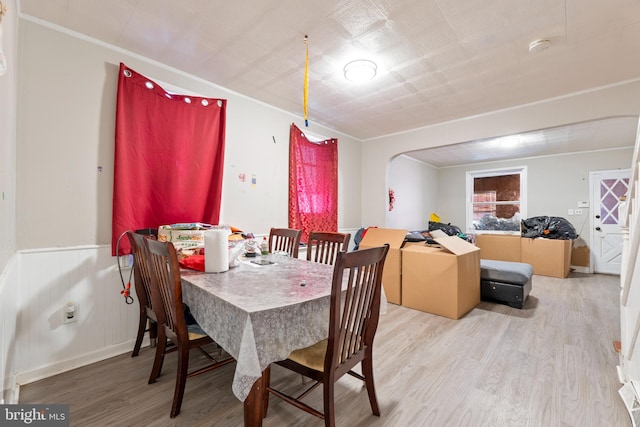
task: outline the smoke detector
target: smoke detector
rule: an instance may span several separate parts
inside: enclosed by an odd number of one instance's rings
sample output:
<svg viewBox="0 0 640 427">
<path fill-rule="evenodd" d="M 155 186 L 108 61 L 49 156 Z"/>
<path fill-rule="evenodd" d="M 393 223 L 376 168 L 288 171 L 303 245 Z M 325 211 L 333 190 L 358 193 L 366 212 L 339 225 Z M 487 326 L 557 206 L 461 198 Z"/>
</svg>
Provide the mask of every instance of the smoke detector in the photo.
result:
<svg viewBox="0 0 640 427">
<path fill-rule="evenodd" d="M 529 52 L 532 53 L 538 53 L 547 50 L 550 46 L 550 41 L 547 39 L 539 39 L 535 40 L 529 44 Z"/>
</svg>

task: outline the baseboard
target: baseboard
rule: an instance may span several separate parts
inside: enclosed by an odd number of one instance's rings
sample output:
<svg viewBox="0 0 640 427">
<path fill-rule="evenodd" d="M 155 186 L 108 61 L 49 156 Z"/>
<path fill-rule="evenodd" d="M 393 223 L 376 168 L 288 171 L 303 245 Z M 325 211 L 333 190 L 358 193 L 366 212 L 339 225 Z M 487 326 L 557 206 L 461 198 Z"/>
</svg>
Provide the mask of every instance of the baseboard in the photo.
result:
<svg viewBox="0 0 640 427">
<path fill-rule="evenodd" d="M 136 340 L 132 340 L 109 347 L 104 348 L 84 355 L 58 363 L 42 367 L 25 372 L 16 373 L 16 387 L 34 382 L 46 378 L 100 361 L 132 351 Z M 149 342 L 146 336 L 142 344 L 143 347 L 148 346 Z"/>
<path fill-rule="evenodd" d="M 571 266 L 571 271 L 578 273 L 583 273 L 587 274 L 591 273 L 589 267 L 581 266 Z"/>
<path fill-rule="evenodd" d="M 18 404 L 19 402 L 20 386 L 17 384 L 15 384 L 14 391 L 11 396 L 8 403 L 11 404 Z"/>
<path fill-rule="evenodd" d="M 621 366 L 617 364 L 616 369 L 616 370 L 618 377 L 620 383 L 623 384 L 627 382 Z"/>
<path fill-rule="evenodd" d="M 14 382 L 11 387 L 3 390 L 0 394 L 0 404 L 17 404 L 19 401 L 19 394 L 20 388 L 18 384 Z M 13 378 L 15 381 L 15 374 Z"/>
</svg>

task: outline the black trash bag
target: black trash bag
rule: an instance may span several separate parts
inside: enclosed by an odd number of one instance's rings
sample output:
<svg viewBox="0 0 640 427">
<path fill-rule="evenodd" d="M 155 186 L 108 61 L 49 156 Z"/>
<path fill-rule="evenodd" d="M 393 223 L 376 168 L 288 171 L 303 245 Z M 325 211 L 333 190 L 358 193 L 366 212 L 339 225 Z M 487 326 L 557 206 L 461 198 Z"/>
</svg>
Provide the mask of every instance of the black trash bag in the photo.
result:
<svg viewBox="0 0 640 427">
<path fill-rule="evenodd" d="M 407 242 L 422 242 L 426 241 L 426 237 L 423 235 L 421 231 L 409 231 L 406 236 L 404 240 Z"/>
<path fill-rule="evenodd" d="M 538 216 L 522 220 L 521 233 L 522 237 L 531 238 L 541 237 L 550 239 L 569 240 L 575 240 L 578 236 L 574 227 L 569 221 L 562 217 Z"/>
<path fill-rule="evenodd" d="M 450 236 L 454 236 L 463 235 L 462 230 L 458 227 L 454 225 L 441 223 L 442 222 L 435 222 L 429 221 L 429 231 L 437 230 L 441 230 L 445 233 Z"/>
</svg>

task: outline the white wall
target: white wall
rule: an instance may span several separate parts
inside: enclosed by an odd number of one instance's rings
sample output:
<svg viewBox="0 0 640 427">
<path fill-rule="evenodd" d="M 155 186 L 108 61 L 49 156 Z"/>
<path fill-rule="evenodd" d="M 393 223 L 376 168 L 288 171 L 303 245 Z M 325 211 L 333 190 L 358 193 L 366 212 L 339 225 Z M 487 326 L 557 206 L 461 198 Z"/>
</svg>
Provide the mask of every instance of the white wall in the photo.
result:
<svg viewBox="0 0 640 427">
<path fill-rule="evenodd" d="M 16 260 L 16 256 L 10 258 L 2 274 L 0 274 L 0 387 L 1 385 L 0 399 L 7 403 L 14 403 L 17 398 L 15 391 L 16 380 L 15 375 L 17 367 L 17 353 L 16 322 L 18 311 L 18 303 L 19 299 L 15 284 L 20 284 Z"/>
<path fill-rule="evenodd" d="M 362 186 L 362 224 L 371 224 L 384 225 L 386 220 L 386 193 L 388 184 L 385 173 L 390 160 L 397 155 L 409 151 L 497 136 L 501 136 L 531 131 L 597 119 L 619 116 L 640 116 L 640 80 L 632 81 L 557 98 L 466 118 L 388 136 L 363 141 L 362 160 L 362 182 L 367 184 Z"/>
<path fill-rule="evenodd" d="M 16 175 L 16 82 L 17 75 L 16 70 L 16 5 L 14 0 L 2 1 L 7 7 L 7 13 L 0 24 L 2 28 L 2 47 L 7 60 L 8 68 L 5 74 L 0 77 L 0 272 L 3 270 L 9 258 L 13 255 L 16 245 L 16 220 L 15 207 L 16 199 L 15 195 Z"/>
<path fill-rule="evenodd" d="M 20 20 L 20 64 L 23 71 L 20 78 L 18 127 L 20 134 L 18 153 L 18 249 L 103 244 L 110 243 L 113 172 L 113 149 L 118 63 L 123 62 L 140 73 L 205 96 L 228 99 L 226 138 L 225 167 L 223 186 L 223 221 L 244 230 L 259 234 L 267 232 L 271 226 L 286 226 L 288 222 L 288 137 L 290 124 L 295 121 L 300 128 L 306 130 L 298 117 L 234 93 L 186 74 L 111 48 L 84 40 L 26 20 Z M 316 125 L 311 122 L 309 132 L 338 138 L 340 208 L 338 222 L 340 228 L 360 227 L 360 141 Z M 257 185 L 253 188 L 249 180 L 243 184 L 238 179 L 238 173 L 257 176 Z M 102 165 L 103 172 L 96 171 Z"/>
<path fill-rule="evenodd" d="M 424 230 L 428 228 L 429 214 L 436 212 L 439 190 L 437 169 L 431 166 L 402 155 L 393 159 L 389 164 L 388 175 L 389 188 L 393 189 L 395 193 L 395 201 L 393 211 L 387 211 L 386 227 L 411 230 Z M 366 224 L 370 226 L 379 224 Z"/>
<path fill-rule="evenodd" d="M 597 151 L 557 156 L 550 156 L 439 169 L 438 177 L 440 188 L 440 196 L 438 200 L 438 208 L 444 222 L 450 222 L 465 230 L 465 211 L 466 207 L 465 194 L 466 172 L 516 166 L 527 166 L 527 208 L 526 217 L 541 216 L 556 216 L 563 217 L 572 223 L 580 237 L 574 243 L 574 247 L 590 245 L 590 209 L 583 209 L 583 214 L 568 216 L 568 209 L 576 209 L 578 201 L 590 201 L 589 172 L 603 170 L 626 169 L 630 167 L 630 159 L 633 153 L 633 147 L 621 149 Z"/>
<path fill-rule="evenodd" d="M 21 18 L 19 31 L 20 65 L 21 72 L 18 90 L 18 113 L 17 184 L 19 197 L 17 204 L 17 232 L 21 274 L 18 330 L 18 383 L 24 383 L 130 349 L 137 324 L 137 316 L 131 314 L 135 307 L 124 305 L 120 281 L 114 269 L 115 261 L 110 255 L 115 107 L 118 66 L 123 62 L 140 73 L 205 96 L 228 99 L 222 221 L 258 235 L 268 232 L 270 226 L 287 226 L 288 182 L 288 135 L 291 122 L 306 130 L 300 118 L 132 54 Z M 360 142 L 310 122 L 309 133 L 339 138 L 339 229 L 356 229 L 360 228 Z M 78 301 L 81 310 L 78 324 L 62 325 L 60 311 L 68 300 Z M 258 177 L 256 187 L 238 180 L 240 172 Z"/>
<path fill-rule="evenodd" d="M 2 46 L 7 62 L 8 69 L 4 75 L 0 76 L 0 387 L 0 402 L 13 403 L 15 396 L 14 392 L 16 364 L 16 354 L 15 329 L 18 297 L 15 291 L 19 279 L 14 255 L 16 246 L 16 84 L 17 74 L 16 67 L 17 21 L 16 16 L 17 8 L 15 0 L 3 0 L 3 4 L 7 7 L 7 14 L 2 17 Z"/>
</svg>

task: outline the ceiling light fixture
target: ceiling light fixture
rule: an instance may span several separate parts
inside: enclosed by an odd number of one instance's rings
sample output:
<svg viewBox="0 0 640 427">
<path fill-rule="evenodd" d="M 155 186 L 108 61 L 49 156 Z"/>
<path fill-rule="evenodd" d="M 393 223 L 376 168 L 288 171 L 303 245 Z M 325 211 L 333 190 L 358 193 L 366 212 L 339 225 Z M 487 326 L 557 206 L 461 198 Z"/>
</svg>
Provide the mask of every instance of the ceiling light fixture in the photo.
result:
<svg viewBox="0 0 640 427">
<path fill-rule="evenodd" d="M 372 79 L 376 76 L 377 70 L 377 65 L 373 61 L 361 59 L 352 61 L 346 64 L 344 68 L 344 75 L 346 79 L 355 82 L 359 82 L 368 81 Z"/>
<path fill-rule="evenodd" d="M 550 46 L 550 40 L 546 39 L 539 39 L 535 40 L 529 44 L 529 52 L 532 53 L 538 53 L 548 49 Z"/>
</svg>

